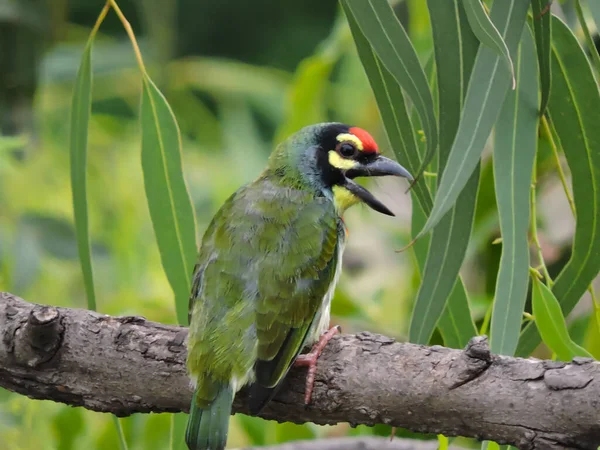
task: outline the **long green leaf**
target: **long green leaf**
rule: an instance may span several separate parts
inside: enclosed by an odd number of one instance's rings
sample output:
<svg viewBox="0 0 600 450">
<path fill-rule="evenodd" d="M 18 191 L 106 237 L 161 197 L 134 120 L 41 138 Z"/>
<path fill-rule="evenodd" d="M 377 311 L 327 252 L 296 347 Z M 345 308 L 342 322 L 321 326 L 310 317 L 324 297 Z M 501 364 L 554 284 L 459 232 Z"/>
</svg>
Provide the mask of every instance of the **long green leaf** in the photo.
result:
<svg viewBox="0 0 600 450">
<path fill-rule="evenodd" d="M 359 27 L 354 15 L 346 3 L 342 0 L 341 4 L 345 12 L 360 59 L 374 93 L 390 143 L 398 161 L 412 173 L 421 165 L 420 156 L 416 139 L 411 120 L 407 110 L 402 90 L 396 81 L 380 61 L 363 33 Z M 413 189 L 420 203 L 429 212 L 433 203 L 431 196 L 424 182 L 417 182 Z"/>
<path fill-rule="evenodd" d="M 181 151 L 181 139 L 175 118 L 165 98 L 148 76 L 144 75 L 141 111 L 142 137 L 142 164 L 146 194 L 151 217 L 161 257 L 162 264 L 175 296 L 177 319 L 180 325 L 187 325 L 188 302 L 192 272 L 197 251 L 196 241 L 194 212 L 183 175 Z"/>
<path fill-rule="evenodd" d="M 454 286 L 448 298 L 444 309 L 437 323 L 437 326 L 447 347 L 456 348 L 461 348 L 465 347 L 470 339 L 478 333 L 472 319 L 464 285 L 459 277 Z M 431 237 L 427 235 L 416 241 L 412 247 L 419 267 L 420 274 L 423 275 Z M 421 207 L 418 203 L 414 202 L 415 198 L 413 197 L 414 207 L 412 217 L 411 229 L 417 231 L 421 229 L 426 220 L 426 216 Z M 423 282 L 423 277 L 421 277 L 421 285 Z M 435 321 L 432 326 L 435 327 Z"/>
<path fill-rule="evenodd" d="M 513 62 L 507 46 L 503 38 L 494 24 L 490 19 L 483 6 L 480 0 L 463 0 L 465 12 L 472 30 L 482 44 L 487 46 L 503 57 L 510 72 L 513 82 L 513 90 L 515 87 L 515 75 Z"/>
<path fill-rule="evenodd" d="M 468 243 L 472 229 L 479 177 L 479 169 L 472 176 L 453 209 L 442 220 L 436 227 L 432 236 L 422 278 L 422 282 L 417 297 L 410 322 L 409 337 L 410 342 L 423 344 L 427 344 L 437 324 L 457 280 L 459 271 L 465 256 Z M 476 333 L 473 325 L 472 333 L 471 338 Z M 469 314 L 469 322 L 472 324 Z"/>
<path fill-rule="evenodd" d="M 479 175 L 476 170 L 454 206 L 436 227 L 433 233 L 425 265 L 422 269 L 422 280 L 413 311 L 410 325 L 409 338 L 411 342 L 427 344 L 441 316 L 445 317 L 438 323 L 443 334 L 448 334 L 448 330 L 460 329 L 462 333 L 471 333 L 471 337 L 476 334 L 470 315 L 465 315 L 464 302 L 458 301 L 460 294 L 455 285 L 466 251 L 473 223 Z M 459 125 L 460 114 L 467 88 L 467 82 L 472 70 L 478 46 L 477 40 L 469 28 L 462 4 L 458 0 L 450 1 L 428 0 L 434 39 L 435 58 L 438 71 L 440 131 L 439 172 L 443 173 L 448 156 Z M 418 230 L 413 228 L 414 234 Z"/>
<path fill-rule="evenodd" d="M 80 262 L 86 291 L 88 309 L 96 310 L 96 304 L 93 277 L 88 220 L 86 176 L 87 162 L 87 147 L 88 129 L 91 107 L 92 78 L 91 61 L 93 36 L 91 36 L 84 50 L 80 66 L 77 73 L 72 101 L 70 124 L 70 154 L 72 195 L 76 236 Z"/>
<path fill-rule="evenodd" d="M 544 114 L 549 100 L 551 85 L 551 55 L 552 23 L 548 0 L 532 0 L 533 24 L 538 59 L 541 89 L 541 98 L 540 115 Z"/>
<path fill-rule="evenodd" d="M 496 286 L 491 327 L 491 349 L 495 354 L 513 355 L 517 347 L 521 326 L 522 316 L 527 295 L 529 258 L 528 229 L 530 212 L 529 195 L 533 165 L 536 152 L 538 117 L 538 90 L 539 84 L 534 42 L 528 28 L 525 29 L 516 60 L 516 69 L 517 89 L 508 93 L 496 126 L 493 158 L 496 196 L 498 205 L 502 240 L 502 252 Z"/>
<path fill-rule="evenodd" d="M 537 275 L 532 275 L 533 288 L 532 295 L 532 299 L 533 311 L 537 327 L 540 332 L 544 342 L 557 356 L 559 360 L 566 361 L 570 361 L 573 357 L 578 356 L 591 357 L 591 354 L 571 340 L 561 308 L 556 298 L 550 289 L 541 282 Z"/>
<path fill-rule="evenodd" d="M 410 116 L 407 110 L 402 90 L 396 81 L 379 60 L 357 24 L 352 13 L 344 2 L 341 3 L 346 13 L 358 52 L 372 88 L 391 144 L 399 161 L 415 174 L 420 164 L 420 155 Z M 476 332 L 470 313 L 465 290 L 461 280 L 454 288 L 439 324 L 440 330 L 444 338 L 446 345 L 458 348 L 463 347 Z M 418 218 L 413 211 L 413 227 L 416 231 L 415 223 L 423 224 L 427 214 L 431 211 L 432 201 L 430 193 L 425 182 L 418 182 L 414 187 L 412 191 L 415 207 L 414 211 L 420 208 L 423 212 L 423 222 L 414 222 Z M 428 246 L 425 238 L 415 244 L 415 253 L 418 247 L 424 249 L 416 255 L 422 271 Z"/>
<path fill-rule="evenodd" d="M 600 177 L 600 129 L 597 122 L 597 113 L 600 109 L 600 93 L 587 57 L 571 31 L 559 18 L 553 18 L 552 70 L 553 74 L 552 89 L 548 106 L 548 113 L 566 157 L 571 172 L 576 215 L 576 227 L 571 258 L 557 278 L 552 290 L 558 300 L 565 315 L 569 314 L 600 270 Z M 534 326 L 530 324 L 522 333 L 517 354 L 522 355 L 529 355 L 540 342 L 540 338 Z"/>
<path fill-rule="evenodd" d="M 432 212 L 420 235 L 424 234 L 436 226 L 454 204 L 476 168 L 487 139 L 496 120 L 510 84 L 510 74 L 505 65 L 500 63 L 501 57 L 485 46 L 480 46 L 470 80 L 459 128 L 450 153 L 446 167 L 442 176 Z M 525 0 L 507 0 L 494 2 L 490 17 L 503 36 L 511 54 L 515 55 L 525 22 L 529 2 Z"/>
<path fill-rule="evenodd" d="M 420 117 L 427 141 L 427 151 L 421 164 L 414 174 L 418 176 L 427 165 L 434 153 L 437 146 L 438 134 L 432 96 L 425 73 L 421 66 L 411 41 L 386 0 L 344 0 L 359 27 L 383 65 L 410 97 Z"/>
</svg>

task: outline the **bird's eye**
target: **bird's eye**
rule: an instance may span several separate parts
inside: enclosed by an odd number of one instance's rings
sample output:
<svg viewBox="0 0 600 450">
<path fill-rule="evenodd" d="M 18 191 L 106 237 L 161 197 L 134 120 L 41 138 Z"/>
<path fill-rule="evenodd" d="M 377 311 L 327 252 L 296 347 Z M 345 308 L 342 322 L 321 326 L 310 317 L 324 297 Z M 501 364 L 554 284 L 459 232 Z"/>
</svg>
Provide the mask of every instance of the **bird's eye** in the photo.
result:
<svg viewBox="0 0 600 450">
<path fill-rule="evenodd" d="M 352 144 L 348 142 L 342 142 L 339 146 L 339 147 L 338 151 L 340 155 L 346 158 L 352 157 L 355 156 L 356 152 L 356 147 Z"/>
</svg>

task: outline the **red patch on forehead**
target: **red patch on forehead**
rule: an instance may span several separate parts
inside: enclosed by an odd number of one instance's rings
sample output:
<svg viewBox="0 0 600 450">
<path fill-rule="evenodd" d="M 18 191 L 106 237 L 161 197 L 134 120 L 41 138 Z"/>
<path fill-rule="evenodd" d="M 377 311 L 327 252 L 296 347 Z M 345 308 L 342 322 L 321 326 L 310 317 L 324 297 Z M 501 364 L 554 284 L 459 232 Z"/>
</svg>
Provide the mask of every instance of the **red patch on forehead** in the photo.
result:
<svg viewBox="0 0 600 450">
<path fill-rule="evenodd" d="M 368 132 L 361 128 L 354 127 L 349 128 L 349 132 L 358 138 L 362 142 L 363 146 L 363 151 L 367 153 L 377 153 L 379 152 L 377 144 L 373 138 Z"/>
</svg>

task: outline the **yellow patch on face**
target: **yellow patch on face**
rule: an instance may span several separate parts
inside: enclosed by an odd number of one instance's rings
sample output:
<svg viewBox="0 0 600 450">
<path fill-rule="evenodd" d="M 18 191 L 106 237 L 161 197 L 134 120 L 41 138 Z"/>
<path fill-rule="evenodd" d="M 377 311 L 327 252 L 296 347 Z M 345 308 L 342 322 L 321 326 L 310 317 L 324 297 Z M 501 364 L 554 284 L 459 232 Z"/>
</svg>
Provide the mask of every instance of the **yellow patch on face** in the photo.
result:
<svg viewBox="0 0 600 450">
<path fill-rule="evenodd" d="M 355 204 L 359 203 L 360 199 L 355 195 L 345 188 L 341 186 L 336 185 L 333 186 L 334 202 L 337 212 L 341 215 L 347 209 Z"/>
<path fill-rule="evenodd" d="M 363 151 L 363 144 L 361 140 L 359 138 L 352 134 L 348 133 L 341 133 L 335 138 L 339 142 L 349 141 L 353 143 L 359 151 Z"/>
<path fill-rule="evenodd" d="M 335 150 L 330 150 L 328 153 L 328 161 L 332 166 L 342 170 L 347 170 L 353 168 L 357 163 L 354 161 L 345 159 L 338 154 Z"/>
</svg>

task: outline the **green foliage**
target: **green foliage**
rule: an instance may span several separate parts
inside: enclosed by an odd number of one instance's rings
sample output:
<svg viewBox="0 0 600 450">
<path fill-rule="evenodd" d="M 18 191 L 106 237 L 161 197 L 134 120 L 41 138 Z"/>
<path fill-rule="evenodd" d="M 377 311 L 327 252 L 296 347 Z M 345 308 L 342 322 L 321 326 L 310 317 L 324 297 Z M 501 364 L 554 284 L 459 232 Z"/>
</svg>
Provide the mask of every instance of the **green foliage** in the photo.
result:
<svg viewBox="0 0 600 450">
<path fill-rule="evenodd" d="M 491 326 L 491 348 L 494 353 L 513 355 L 517 347 L 527 292 L 528 282 L 529 252 L 527 237 L 530 213 L 529 196 L 523 194 L 529 192 L 536 149 L 538 114 L 538 71 L 535 59 L 535 47 L 529 29 L 525 28 L 515 61 L 516 69 L 516 90 L 508 93 L 496 126 L 493 158 L 495 186 L 502 238 L 502 253 L 496 287 Z"/>
<path fill-rule="evenodd" d="M 144 73 L 141 109 L 142 153 L 142 167 L 144 175 L 144 182 L 148 204 L 164 269 L 175 295 L 175 303 L 178 322 L 183 325 L 187 324 L 188 300 L 191 287 L 191 278 L 197 250 L 194 214 L 183 175 L 181 152 L 181 141 L 175 117 L 164 97 L 149 77 Z"/>
<path fill-rule="evenodd" d="M 439 0 L 395 2 L 384 0 L 340 0 L 342 11 L 311 55 L 300 46 L 278 50 L 278 28 L 262 30 L 271 54 L 286 56 L 267 65 L 265 54 L 253 61 L 243 55 L 261 53 L 242 49 L 241 36 L 225 36 L 239 48 L 238 59 L 198 55 L 175 57 L 171 47 L 177 39 L 185 49 L 195 37 L 168 23 L 169 8 L 163 18 L 142 7 L 149 30 L 139 49 L 133 35 L 112 34 L 118 21 L 100 26 L 106 7 L 89 37 L 80 25 L 66 23 L 68 40 L 51 47 L 43 62 L 35 107 L 40 127 L 13 133 L 2 128 L 0 146 L 0 287 L 30 300 L 65 306 L 96 308 L 106 314 L 136 314 L 167 323 L 186 323 L 189 281 L 196 255 L 196 240 L 227 196 L 260 173 L 273 146 L 301 126 L 320 121 L 342 121 L 371 130 L 384 153 L 390 152 L 415 175 L 421 175 L 408 195 L 400 195 L 404 185 L 382 182 L 371 187 L 400 216 L 395 220 L 378 216 L 366 208 L 352 208 L 344 218 L 351 230 L 342 277 L 332 306 L 333 320 L 350 333 L 367 329 L 420 343 L 462 347 L 479 330 L 490 333 L 493 352 L 568 360 L 577 355 L 600 357 L 600 305 L 591 286 L 600 269 L 600 130 L 595 119 L 600 106 L 597 56 L 580 18 L 567 25 L 549 13 L 546 0 Z M 0 391 L 0 447 L 10 449 L 184 449 L 183 436 L 187 414 L 136 415 L 121 419 Z M 364 427 L 280 424 L 238 414 L 231 422 L 229 446 L 239 447 L 339 435 L 389 434 L 389 426 Z M 599 2 L 563 3 L 567 18 L 586 11 L 600 25 Z M 315 41 L 315 31 L 300 17 L 288 17 L 282 27 L 296 27 L 297 41 Z M 564 196 L 572 200 L 574 224 L 559 225 L 570 208 L 557 209 Z M 400 429 L 401 436 L 432 439 Z M 592 294 L 592 307 L 583 295 L 587 288 Z M 440 449 L 448 445 L 448 439 L 440 435 Z"/>
<path fill-rule="evenodd" d="M 427 344 L 439 320 L 440 332 L 449 346 L 463 347 L 473 335 L 474 329 L 462 280 L 457 281 L 459 271 L 467 249 L 473 221 L 479 176 L 479 170 L 476 170 L 453 207 L 437 226 L 432 234 L 425 264 L 421 263 L 423 276 L 413 311 L 409 333 L 410 342 Z M 444 119 L 440 124 L 440 144 L 437 182 L 445 172 L 448 155 L 457 131 L 467 89 L 467 83 L 472 70 L 478 45 L 473 33 L 469 30 L 462 4 L 457 0 L 432 9 L 431 19 L 434 36 L 434 48 L 439 90 L 439 117 Z M 422 226 L 412 228 L 415 237 Z"/>
<path fill-rule="evenodd" d="M 96 301 L 93 280 L 89 231 L 88 226 L 87 185 L 87 154 L 88 126 L 91 106 L 92 84 L 92 75 L 91 62 L 93 38 L 92 34 L 85 48 L 75 82 L 71 112 L 70 136 L 71 166 L 71 182 L 72 186 L 74 218 L 77 241 L 88 305 L 88 309 L 96 310 Z"/>
<path fill-rule="evenodd" d="M 566 361 L 570 361 L 574 356 L 592 357 L 589 352 L 571 340 L 567 328 L 565 320 L 558 301 L 550 289 L 541 282 L 537 273 L 532 272 L 533 286 L 533 311 L 537 327 L 544 341 L 548 346 L 557 356 L 559 360 Z"/>
</svg>

